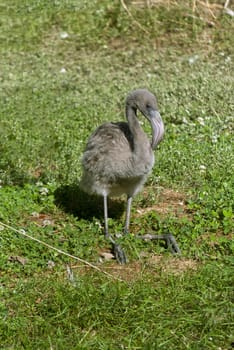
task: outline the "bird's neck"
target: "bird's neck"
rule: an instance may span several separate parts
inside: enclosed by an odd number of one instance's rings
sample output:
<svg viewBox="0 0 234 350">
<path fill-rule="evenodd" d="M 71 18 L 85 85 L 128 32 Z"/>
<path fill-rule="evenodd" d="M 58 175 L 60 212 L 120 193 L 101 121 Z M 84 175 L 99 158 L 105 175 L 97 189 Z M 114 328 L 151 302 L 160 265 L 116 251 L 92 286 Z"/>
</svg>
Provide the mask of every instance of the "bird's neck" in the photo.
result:
<svg viewBox="0 0 234 350">
<path fill-rule="evenodd" d="M 132 107 L 128 106 L 126 106 L 126 117 L 128 122 L 129 128 L 133 135 L 136 136 L 140 131 L 141 133 L 142 129 L 140 125 L 139 121 L 136 114 L 136 109 Z"/>
<path fill-rule="evenodd" d="M 140 125 L 139 121 L 136 114 L 136 109 L 127 106 L 126 109 L 126 115 L 128 123 L 129 128 L 132 135 L 132 143 L 133 147 L 132 151 L 133 151 L 132 155 L 136 155 L 139 160 L 139 157 L 145 157 L 151 149 L 149 141 L 146 134 L 145 135 L 144 131 Z"/>
</svg>

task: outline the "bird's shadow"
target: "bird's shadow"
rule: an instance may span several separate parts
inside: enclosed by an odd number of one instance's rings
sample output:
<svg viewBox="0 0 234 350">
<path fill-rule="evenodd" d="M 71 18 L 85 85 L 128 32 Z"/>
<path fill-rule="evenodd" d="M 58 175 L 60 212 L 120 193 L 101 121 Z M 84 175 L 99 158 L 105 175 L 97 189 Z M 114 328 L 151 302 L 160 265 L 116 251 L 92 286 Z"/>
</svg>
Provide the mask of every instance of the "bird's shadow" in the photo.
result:
<svg viewBox="0 0 234 350">
<path fill-rule="evenodd" d="M 55 204 L 67 213 L 72 214 L 76 217 L 81 219 L 92 220 L 94 217 L 103 221 L 104 219 L 103 199 L 102 196 L 89 195 L 80 188 L 78 184 L 71 184 L 58 187 L 55 191 L 54 195 L 55 199 Z M 112 201 L 109 197 L 108 202 L 108 216 L 112 218 L 117 219 L 121 217 L 123 212 L 125 209 L 125 203 L 119 199 L 113 200 Z"/>
</svg>

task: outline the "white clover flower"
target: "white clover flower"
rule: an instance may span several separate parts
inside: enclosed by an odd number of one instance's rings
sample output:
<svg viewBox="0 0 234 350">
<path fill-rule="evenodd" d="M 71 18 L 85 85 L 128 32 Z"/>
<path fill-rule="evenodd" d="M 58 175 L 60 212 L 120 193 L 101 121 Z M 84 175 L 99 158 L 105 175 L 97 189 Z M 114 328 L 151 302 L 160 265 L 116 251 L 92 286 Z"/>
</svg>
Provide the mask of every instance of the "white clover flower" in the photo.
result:
<svg viewBox="0 0 234 350">
<path fill-rule="evenodd" d="M 61 68 L 60 73 L 64 74 L 65 73 L 67 72 L 65 68 L 63 68 L 65 67 Z"/>
<path fill-rule="evenodd" d="M 185 118 L 187 117 L 183 117 L 182 122 L 184 124 L 189 124 L 187 119 Z"/>
<path fill-rule="evenodd" d="M 200 165 L 199 169 L 200 169 L 201 172 L 205 172 L 206 170 L 206 166 L 204 165 Z"/>
<path fill-rule="evenodd" d="M 69 37 L 69 34 L 66 32 L 62 32 L 61 34 L 60 32 L 60 37 L 61 39 L 65 39 Z"/>
<path fill-rule="evenodd" d="M 47 263 L 48 268 L 52 269 L 53 268 L 55 267 L 55 262 L 51 260 L 50 259 Z"/>
<path fill-rule="evenodd" d="M 48 188 L 44 187 L 41 187 L 43 188 L 39 188 L 41 189 L 39 190 L 42 196 L 43 195 L 47 195 L 49 191 Z"/>
<path fill-rule="evenodd" d="M 102 226 L 100 222 L 96 221 L 95 223 L 101 230 L 102 228 Z"/>
<path fill-rule="evenodd" d="M 218 136 L 217 135 L 213 135 L 211 138 L 212 143 L 217 143 L 218 139 Z"/>
<path fill-rule="evenodd" d="M 198 117 L 197 119 L 199 124 L 203 126 L 205 126 L 205 123 L 203 118 L 202 117 Z"/>
<path fill-rule="evenodd" d="M 199 58 L 199 56 L 197 55 L 195 55 L 191 57 L 188 59 L 189 64 L 194 64 Z"/>
<path fill-rule="evenodd" d="M 48 219 L 44 219 L 46 220 L 43 220 L 43 224 L 44 228 L 45 226 L 49 226 L 53 225 L 53 221 Z"/>
</svg>

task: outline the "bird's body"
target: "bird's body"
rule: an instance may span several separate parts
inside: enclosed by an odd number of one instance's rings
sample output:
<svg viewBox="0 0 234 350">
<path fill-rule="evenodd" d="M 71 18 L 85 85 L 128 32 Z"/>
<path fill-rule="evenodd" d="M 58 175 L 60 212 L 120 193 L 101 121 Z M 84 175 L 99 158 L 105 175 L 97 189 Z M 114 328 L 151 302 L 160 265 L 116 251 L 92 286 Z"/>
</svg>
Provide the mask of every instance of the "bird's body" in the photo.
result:
<svg viewBox="0 0 234 350">
<path fill-rule="evenodd" d="M 101 195 L 116 196 L 124 194 L 132 197 L 140 190 L 146 179 L 148 174 L 151 170 L 154 163 L 154 155 L 149 141 L 142 129 L 140 127 L 138 134 L 134 137 L 127 123 L 123 122 L 117 123 L 106 123 L 97 128 L 88 141 L 83 158 L 83 166 L 84 170 L 82 180 L 82 186 L 87 192 Z M 140 146 L 136 145 L 136 143 L 140 143 Z"/>
<path fill-rule="evenodd" d="M 93 194 L 103 195 L 104 201 L 105 233 L 106 237 L 110 237 L 108 230 L 107 197 L 112 196 L 127 195 L 128 201 L 125 226 L 125 232 L 128 232 L 132 197 L 139 192 L 146 180 L 154 164 L 154 155 L 153 150 L 161 140 L 164 133 L 164 125 L 157 108 L 157 104 L 155 96 L 146 89 L 138 89 L 131 92 L 126 99 L 126 114 L 127 122 L 109 122 L 102 125 L 97 128 L 90 137 L 87 143 L 82 160 L 83 173 L 80 185 L 84 191 Z M 140 125 L 137 116 L 137 109 L 150 121 L 152 129 L 152 140 L 151 143 Z"/>
</svg>

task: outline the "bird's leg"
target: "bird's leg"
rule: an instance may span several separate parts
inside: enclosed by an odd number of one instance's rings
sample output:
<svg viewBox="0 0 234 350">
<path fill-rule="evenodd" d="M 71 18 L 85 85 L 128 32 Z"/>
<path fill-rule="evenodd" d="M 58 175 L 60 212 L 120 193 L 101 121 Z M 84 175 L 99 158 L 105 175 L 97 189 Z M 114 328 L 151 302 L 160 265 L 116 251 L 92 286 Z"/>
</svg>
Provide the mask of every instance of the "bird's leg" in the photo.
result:
<svg viewBox="0 0 234 350">
<path fill-rule="evenodd" d="M 127 201 L 126 217 L 125 221 L 124 234 L 128 234 L 129 230 L 130 218 L 131 207 L 132 201 L 132 197 L 130 196 L 128 196 Z"/>
<path fill-rule="evenodd" d="M 108 207 L 107 200 L 107 196 L 105 193 L 104 198 L 104 230 L 105 238 L 109 238 L 110 234 L 109 236 L 108 225 Z"/>
<path fill-rule="evenodd" d="M 141 236 L 137 236 L 135 237 L 147 240 L 165 240 L 167 246 L 172 253 L 172 254 L 176 254 L 180 255 L 181 253 L 180 248 L 179 248 L 175 239 L 173 235 L 169 233 L 169 234 L 154 235 L 148 234 Z M 128 196 L 127 201 L 126 217 L 124 229 L 124 234 L 128 234 L 129 231 L 130 217 L 131 210 L 132 198 L 131 196 Z"/>
<path fill-rule="evenodd" d="M 111 242 L 114 255 L 117 261 L 121 264 L 126 264 L 127 261 L 126 256 L 120 245 L 117 244 L 113 238 L 109 233 L 108 226 L 108 210 L 107 199 L 107 195 L 104 195 L 104 230 L 105 238 L 107 239 Z"/>
</svg>

